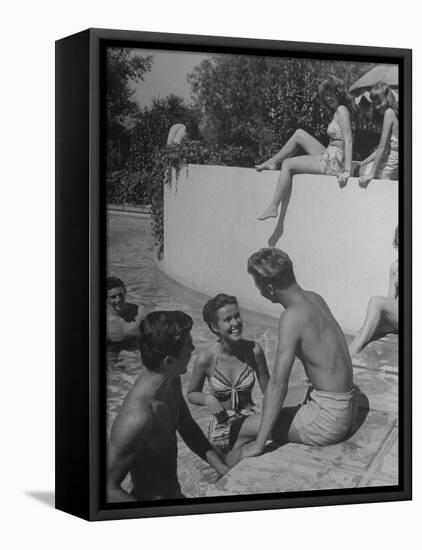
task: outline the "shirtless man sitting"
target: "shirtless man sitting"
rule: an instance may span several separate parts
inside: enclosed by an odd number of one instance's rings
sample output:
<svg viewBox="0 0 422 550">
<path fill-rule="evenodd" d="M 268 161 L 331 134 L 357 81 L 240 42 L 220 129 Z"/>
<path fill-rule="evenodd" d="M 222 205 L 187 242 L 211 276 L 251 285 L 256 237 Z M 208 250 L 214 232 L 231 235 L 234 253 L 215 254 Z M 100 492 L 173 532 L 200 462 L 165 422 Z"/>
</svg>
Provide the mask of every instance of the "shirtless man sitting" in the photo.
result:
<svg viewBox="0 0 422 550">
<path fill-rule="evenodd" d="M 127 395 L 112 428 L 107 454 L 107 502 L 149 500 L 183 498 L 177 475 L 177 431 L 191 450 L 206 461 L 222 476 L 229 469 L 221 460 L 191 415 L 181 390 L 180 375 L 185 373 L 193 350 L 191 335 L 192 319 L 181 311 L 159 311 L 148 314 L 140 325 L 140 350 L 145 369 L 138 377 L 133 387 Z M 134 485 L 131 495 L 122 489 L 121 484 L 129 471 Z"/>
<path fill-rule="evenodd" d="M 356 410 L 352 366 L 345 337 L 342 331 L 323 298 L 316 293 L 302 289 L 295 279 L 291 260 L 285 252 L 275 248 L 264 248 L 251 255 L 248 261 L 248 272 L 253 276 L 255 284 L 263 297 L 285 307 L 279 321 L 278 344 L 274 368 L 265 393 L 262 413 L 248 418 L 244 423 L 228 461 L 232 465 L 242 458 L 260 455 L 268 439 L 312 445 L 326 445 L 338 442 L 346 438 L 352 426 Z M 296 357 L 302 362 L 311 385 L 305 403 L 296 407 L 283 407 L 292 366 Z"/>
</svg>

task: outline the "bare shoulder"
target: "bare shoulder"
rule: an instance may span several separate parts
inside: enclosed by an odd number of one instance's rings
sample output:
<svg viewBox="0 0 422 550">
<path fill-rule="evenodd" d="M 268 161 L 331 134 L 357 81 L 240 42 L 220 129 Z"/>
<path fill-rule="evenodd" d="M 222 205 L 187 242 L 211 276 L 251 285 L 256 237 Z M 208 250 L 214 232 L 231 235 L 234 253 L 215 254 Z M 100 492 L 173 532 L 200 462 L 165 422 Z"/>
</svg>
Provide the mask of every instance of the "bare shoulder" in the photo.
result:
<svg viewBox="0 0 422 550">
<path fill-rule="evenodd" d="M 298 304 L 288 308 L 284 310 L 280 318 L 279 325 L 279 332 L 281 336 L 288 334 L 294 334 L 300 331 L 304 324 L 309 313 L 307 310 L 306 304 Z"/>
<path fill-rule="evenodd" d="M 384 121 L 391 122 L 389 121 L 393 122 L 396 118 L 396 115 L 394 111 L 391 107 L 389 107 L 385 110 L 384 117 Z"/>
<path fill-rule="evenodd" d="M 134 387 L 127 395 L 120 411 L 114 423 L 111 434 L 111 438 L 115 444 L 128 444 L 142 433 L 146 433 L 149 429 L 153 420 L 153 413 L 151 399 L 146 398 L 142 399 L 141 392 Z"/>
<path fill-rule="evenodd" d="M 319 307 L 323 307 L 324 308 L 329 309 L 327 304 L 323 297 L 317 293 L 312 291 L 306 291 L 308 299 L 313 303 Z"/>
<path fill-rule="evenodd" d="M 342 118 L 346 117 L 350 117 L 350 113 L 348 108 L 344 105 L 339 105 L 337 108 L 336 112 L 338 116 Z"/>
<path fill-rule="evenodd" d="M 215 363 L 217 350 L 215 342 L 202 350 L 198 355 L 195 361 L 195 369 L 205 371 L 203 372 L 207 373 L 210 367 Z"/>
</svg>

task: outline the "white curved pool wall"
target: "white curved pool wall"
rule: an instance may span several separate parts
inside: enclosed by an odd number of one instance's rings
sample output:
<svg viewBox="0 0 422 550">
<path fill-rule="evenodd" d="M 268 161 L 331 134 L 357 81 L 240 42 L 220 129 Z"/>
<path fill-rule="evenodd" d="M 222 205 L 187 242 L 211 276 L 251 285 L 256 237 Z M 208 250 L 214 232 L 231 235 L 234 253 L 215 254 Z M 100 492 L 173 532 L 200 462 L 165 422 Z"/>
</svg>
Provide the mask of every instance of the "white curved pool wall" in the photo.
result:
<svg viewBox="0 0 422 550">
<path fill-rule="evenodd" d="M 392 245 L 394 233 L 398 218 L 398 183 L 394 181 L 372 181 L 366 190 L 359 188 L 357 178 L 350 179 L 345 189 L 340 189 L 335 177 L 297 174 L 294 178 L 292 196 L 285 222 L 285 231 L 277 246 L 286 251 L 292 259 L 297 280 L 304 288 L 316 291 L 324 297 L 343 328 L 347 332 L 356 332 L 361 325 L 370 296 L 375 294 L 386 295 L 390 263 L 398 256 Z M 246 270 L 247 259 L 251 253 L 265 246 L 277 220 L 257 221 L 257 216 L 261 214 L 270 201 L 277 181 L 278 172 L 257 172 L 252 169 L 229 167 L 190 165 L 181 171 L 177 181 L 173 179 L 172 187 L 165 185 L 164 196 L 164 266 L 175 279 L 193 289 L 209 295 L 224 292 L 236 295 L 241 306 L 273 316 L 279 316 L 281 307 L 268 302 L 261 297 Z"/>
</svg>

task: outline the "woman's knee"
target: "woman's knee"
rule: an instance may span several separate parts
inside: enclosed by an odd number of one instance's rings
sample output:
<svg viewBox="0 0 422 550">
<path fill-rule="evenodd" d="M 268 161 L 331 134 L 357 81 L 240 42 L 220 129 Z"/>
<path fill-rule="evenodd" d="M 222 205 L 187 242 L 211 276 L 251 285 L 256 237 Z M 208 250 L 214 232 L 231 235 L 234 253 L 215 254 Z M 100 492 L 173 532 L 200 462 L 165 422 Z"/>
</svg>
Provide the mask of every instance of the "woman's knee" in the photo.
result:
<svg viewBox="0 0 422 550">
<path fill-rule="evenodd" d="M 299 142 L 303 141 L 303 140 L 308 134 L 305 130 L 301 129 L 297 129 L 293 134 L 296 140 Z"/>
<path fill-rule="evenodd" d="M 368 308 L 369 310 L 373 312 L 382 313 L 385 303 L 385 297 L 379 296 L 372 296 L 369 301 Z"/>
<path fill-rule="evenodd" d="M 282 165 L 281 172 L 287 173 L 291 173 L 293 169 L 294 171 L 295 165 L 295 158 L 294 157 L 284 160 Z"/>
</svg>

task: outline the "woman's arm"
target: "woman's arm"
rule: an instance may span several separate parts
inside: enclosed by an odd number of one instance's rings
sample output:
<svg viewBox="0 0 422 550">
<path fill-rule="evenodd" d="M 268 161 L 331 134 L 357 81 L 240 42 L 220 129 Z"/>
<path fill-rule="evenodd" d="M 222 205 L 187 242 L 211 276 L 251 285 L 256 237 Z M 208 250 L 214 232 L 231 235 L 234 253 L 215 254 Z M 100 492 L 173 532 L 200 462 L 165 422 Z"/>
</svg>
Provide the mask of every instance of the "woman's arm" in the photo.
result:
<svg viewBox="0 0 422 550">
<path fill-rule="evenodd" d="M 392 299 L 396 299 L 397 297 L 397 278 L 398 262 L 396 259 L 392 264 L 390 268 L 389 275 L 389 282 L 388 297 Z"/>
<path fill-rule="evenodd" d="M 256 372 L 259 384 L 263 394 L 265 394 L 269 378 L 269 373 L 265 355 L 263 350 L 259 343 L 255 341 L 254 353 L 256 364 Z"/>
<path fill-rule="evenodd" d="M 394 111 L 390 107 L 384 112 L 383 126 L 380 141 L 376 151 L 374 160 L 370 174 L 359 177 L 359 186 L 366 188 L 370 182 L 375 176 L 377 174 L 378 168 L 384 156 L 388 146 L 390 139 L 394 121 L 395 119 L 395 115 Z"/>
<path fill-rule="evenodd" d="M 213 357 L 212 353 L 208 349 L 199 354 L 195 361 L 191 377 L 188 385 L 187 394 L 187 398 L 190 403 L 201 406 L 207 406 L 212 414 L 215 414 L 225 410 L 223 406 L 214 396 L 203 393 L 203 385 L 208 374 Z"/>
<path fill-rule="evenodd" d="M 339 123 L 344 139 L 345 155 L 344 170 L 342 174 L 338 176 L 338 180 L 341 187 L 344 187 L 347 183 L 349 177 L 350 177 L 352 165 L 353 147 L 352 129 L 350 113 L 348 109 L 344 105 L 340 105 L 337 110 L 337 115 Z"/>
<path fill-rule="evenodd" d="M 376 155 L 376 150 L 372 153 L 366 158 L 361 162 L 361 166 L 364 166 L 368 164 L 374 160 Z"/>
</svg>

